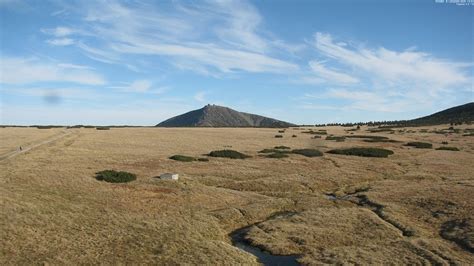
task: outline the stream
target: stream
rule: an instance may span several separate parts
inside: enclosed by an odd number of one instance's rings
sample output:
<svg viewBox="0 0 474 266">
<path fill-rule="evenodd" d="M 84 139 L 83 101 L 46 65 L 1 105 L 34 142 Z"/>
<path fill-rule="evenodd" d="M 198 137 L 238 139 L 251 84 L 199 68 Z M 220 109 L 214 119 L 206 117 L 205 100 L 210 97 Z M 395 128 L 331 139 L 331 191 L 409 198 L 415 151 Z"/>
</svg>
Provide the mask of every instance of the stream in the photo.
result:
<svg viewBox="0 0 474 266">
<path fill-rule="evenodd" d="M 234 246 L 244 251 L 252 254 L 258 258 L 258 262 L 262 263 L 264 265 L 268 266 L 272 265 L 285 266 L 301 265 L 296 260 L 300 257 L 297 255 L 274 255 L 266 251 L 252 245 L 244 238 L 252 226 L 257 225 L 262 222 L 257 222 L 257 223 L 249 225 L 234 231 L 230 235 L 231 239 Z M 267 220 L 281 218 L 286 217 L 290 217 L 296 213 L 284 212 L 282 213 L 277 213 L 269 217 Z"/>
</svg>

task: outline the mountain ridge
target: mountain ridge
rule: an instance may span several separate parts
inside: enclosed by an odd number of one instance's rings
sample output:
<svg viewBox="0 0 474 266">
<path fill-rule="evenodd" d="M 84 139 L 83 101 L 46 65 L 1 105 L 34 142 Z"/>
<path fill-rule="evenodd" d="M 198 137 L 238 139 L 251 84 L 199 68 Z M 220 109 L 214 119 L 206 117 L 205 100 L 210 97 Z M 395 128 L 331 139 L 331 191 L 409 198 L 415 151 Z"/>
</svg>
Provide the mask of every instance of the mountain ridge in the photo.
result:
<svg viewBox="0 0 474 266">
<path fill-rule="evenodd" d="M 277 127 L 284 127 L 295 126 L 294 124 L 279 120 L 245 112 L 240 112 L 227 107 L 208 104 L 202 108 L 185 113 L 168 119 L 156 125 L 158 127 L 268 127 L 272 128 Z"/>
<path fill-rule="evenodd" d="M 429 115 L 406 121 L 410 124 L 425 125 L 431 125 L 451 123 L 456 123 L 469 122 L 474 121 L 474 102 L 470 102 L 465 104 L 457 106 L 452 107 Z"/>
</svg>

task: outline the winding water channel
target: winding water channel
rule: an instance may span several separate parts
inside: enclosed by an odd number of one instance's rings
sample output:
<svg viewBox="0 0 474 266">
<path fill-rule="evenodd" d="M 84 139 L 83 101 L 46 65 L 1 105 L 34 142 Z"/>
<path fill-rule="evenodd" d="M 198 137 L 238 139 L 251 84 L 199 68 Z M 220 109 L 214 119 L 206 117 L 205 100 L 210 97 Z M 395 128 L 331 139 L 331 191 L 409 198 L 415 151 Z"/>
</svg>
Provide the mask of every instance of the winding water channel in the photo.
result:
<svg viewBox="0 0 474 266">
<path fill-rule="evenodd" d="M 301 265 L 296 260 L 300 257 L 297 255 L 290 255 L 286 256 L 282 255 L 274 255 L 266 251 L 252 245 L 250 243 L 245 237 L 252 226 L 257 225 L 265 221 L 262 221 L 254 224 L 243 227 L 234 231 L 230 235 L 231 239 L 234 246 L 244 251 L 252 254 L 257 257 L 259 262 L 267 266 L 273 265 L 284 266 L 288 266 Z M 296 213 L 290 212 L 281 212 L 271 215 L 266 221 L 285 217 L 290 217 Z"/>
</svg>

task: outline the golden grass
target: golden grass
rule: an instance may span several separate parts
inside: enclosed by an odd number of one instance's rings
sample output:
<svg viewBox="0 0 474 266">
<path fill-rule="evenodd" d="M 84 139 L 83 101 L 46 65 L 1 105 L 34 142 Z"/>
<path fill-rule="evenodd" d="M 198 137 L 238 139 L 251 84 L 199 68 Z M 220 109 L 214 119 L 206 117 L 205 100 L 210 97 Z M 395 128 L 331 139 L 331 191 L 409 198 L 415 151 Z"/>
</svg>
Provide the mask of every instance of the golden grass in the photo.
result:
<svg viewBox="0 0 474 266">
<path fill-rule="evenodd" d="M 283 138 L 274 138 L 276 129 L 190 128 L 115 128 L 105 131 L 90 129 L 68 129 L 73 133 L 61 139 L 0 162 L 0 243 L 0 264 L 118 264 L 256 264 L 256 258 L 232 246 L 228 234 L 237 228 L 264 220 L 277 211 L 294 211 L 297 215 L 269 220 L 251 228 L 248 236 L 251 241 L 277 254 L 302 254 L 300 262 L 307 264 L 330 263 L 394 264 L 450 263 L 466 264 L 473 261 L 473 255 L 453 242 L 440 237 L 439 230 L 444 222 L 455 219 L 473 219 L 474 171 L 474 140 L 459 133 L 448 136 L 426 133 L 368 133 L 363 126 L 359 134 L 372 134 L 402 141 L 398 143 L 367 143 L 360 139 L 347 138 L 345 143 L 315 139 L 299 130 L 287 129 Z M 321 157 L 310 158 L 294 155 L 278 160 L 261 157 L 257 151 L 282 145 L 295 149 L 310 148 L 326 151 L 337 148 L 358 147 L 378 147 L 391 149 L 396 153 L 388 158 L 370 158 L 325 154 Z M 1 150 L 7 152 L 20 145 L 30 145 L 59 133 L 62 129 L 1 128 Z M 380 217 L 368 207 L 358 205 L 354 199 L 332 201 L 325 198 L 326 192 L 342 196 L 364 188 L 371 189 L 358 193 L 383 206 L 388 220 L 415 229 L 414 237 L 404 237 L 399 229 Z M 245 161 L 211 157 L 208 162 L 194 162 L 184 163 L 167 159 L 177 153 L 200 158 L 213 150 L 232 149 L 253 156 Z M 95 173 L 107 169 L 137 173 L 137 180 L 126 184 L 111 184 L 94 180 Z M 437 149 L 445 139 L 462 151 L 456 152 L 416 149 L 403 146 L 408 141 L 429 141 Z M 181 174 L 178 182 L 158 180 L 153 177 L 165 172 L 175 172 Z M 343 127 L 326 127 L 328 134 L 347 135 Z M 429 131 L 446 126 L 424 127 Z"/>
</svg>

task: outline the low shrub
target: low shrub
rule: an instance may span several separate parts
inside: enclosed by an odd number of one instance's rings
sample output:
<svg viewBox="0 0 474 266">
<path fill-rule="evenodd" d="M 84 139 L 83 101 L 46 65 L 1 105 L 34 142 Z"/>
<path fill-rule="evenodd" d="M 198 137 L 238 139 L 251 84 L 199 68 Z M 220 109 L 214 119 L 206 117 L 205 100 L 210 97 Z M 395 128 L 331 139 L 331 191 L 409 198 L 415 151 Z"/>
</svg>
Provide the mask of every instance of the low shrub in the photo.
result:
<svg viewBox="0 0 474 266">
<path fill-rule="evenodd" d="M 286 146 L 275 146 L 274 149 L 292 149 L 290 147 Z"/>
<path fill-rule="evenodd" d="M 396 143 L 400 142 L 400 141 L 389 139 L 365 139 L 363 140 L 364 142 L 375 143 L 379 142 L 386 143 Z"/>
<path fill-rule="evenodd" d="M 111 170 L 105 170 L 96 173 L 96 179 L 100 181 L 103 181 L 113 183 L 123 183 L 132 181 L 136 179 L 136 175 L 128 172 Z"/>
<path fill-rule="evenodd" d="M 279 130 L 278 133 L 285 133 L 285 130 Z"/>
<path fill-rule="evenodd" d="M 108 127 L 96 127 L 96 130 L 110 130 L 110 128 Z"/>
<path fill-rule="evenodd" d="M 207 158 L 198 158 L 197 161 L 203 162 L 207 162 L 210 160 Z"/>
<path fill-rule="evenodd" d="M 368 129 L 368 131 L 373 133 L 376 132 L 394 132 L 394 130 L 390 128 L 372 128 Z"/>
<path fill-rule="evenodd" d="M 327 135 L 327 131 L 326 130 L 322 130 L 314 131 L 311 129 L 307 131 L 306 131 L 301 132 L 307 134 L 320 135 Z"/>
<path fill-rule="evenodd" d="M 322 137 L 319 135 L 315 135 L 311 138 L 314 139 L 319 139 Z"/>
<path fill-rule="evenodd" d="M 174 155 L 168 158 L 170 159 L 183 162 L 189 162 L 197 160 L 193 157 L 182 155 Z"/>
<path fill-rule="evenodd" d="M 442 143 L 443 145 L 447 145 L 449 143 L 447 141 L 443 141 Z"/>
<path fill-rule="evenodd" d="M 292 135 L 292 138 L 296 138 L 298 136 L 296 135 Z"/>
<path fill-rule="evenodd" d="M 247 155 L 234 150 L 216 150 L 218 151 L 213 151 L 209 153 L 209 156 L 214 157 L 219 157 L 235 159 L 243 159 L 251 157 Z"/>
<path fill-rule="evenodd" d="M 436 149 L 437 150 L 441 150 L 454 151 L 458 151 L 460 150 L 456 147 L 443 146 Z"/>
<path fill-rule="evenodd" d="M 349 138 L 354 138 L 371 139 L 378 139 L 376 140 L 388 139 L 388 137 L 382 136 L 363 135 L 348 135 L 344 137 Z"/>
<path fill-rule="evenodd" d="M 340 149 L 336 149 L 328 151 L 328 153 L 334 154 L 349 155 L 353 156 L 372 157 L 380 157 L 385 158 L 393 154 L 393 151 L 385 149 L 379 148 L 364 148 L 360 147 L 362 148 L 354 148 Z"/>
<path fill-rule="evenodd" d="M 283 136 L 281 135 L 276 135 L 273 137 L 278 138 L 283 138 Z"/>
<path fill-rule="evenodd" d="M 279 149 L 273 148 L 275 149 L 264 149 L 258 152 L 259 153 L 287 153 L 291 152 L 289 150 Z"/>
<path fill-rule="evenodd" d="M 343 136 L 336 136 L 330 135 L 326 137 L 326 140 L 334 140 L 338 142 L 342 142 L 345 141 L 345 137 Z"/>
<path fill-rule="evenodd" d="M 314 149 L 296 149 L 291 151 L 293 152 L 291 153 L 302 155 L 308 157 L 316 157 L 323 156 L 323 153 L 321 151 Z"/>
<path fill-rule="evenodd" d="M 417 148 L 426 148 L 428 149 L 432 148 L 432 144 L 431 143 L 421 142 L 409 142 L 404 146 L 409 146 Z"/>
<path fill-rule="evenodd" d="M 284 158 L 288 157 L 288 154 L 287 153 L 277 152 L 276 153 L 272 153 L 265 156 L 268 158 Z"/>
</svg>

